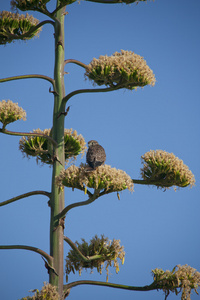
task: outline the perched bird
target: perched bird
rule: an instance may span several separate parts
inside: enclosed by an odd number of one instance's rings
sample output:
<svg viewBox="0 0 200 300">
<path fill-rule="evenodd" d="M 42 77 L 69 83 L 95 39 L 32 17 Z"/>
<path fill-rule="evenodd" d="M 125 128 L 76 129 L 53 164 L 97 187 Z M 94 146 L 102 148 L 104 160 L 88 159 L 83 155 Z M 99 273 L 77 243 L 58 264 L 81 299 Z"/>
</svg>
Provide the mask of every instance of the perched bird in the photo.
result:
<svg viewBox="0 0 200 300">
<path fill-rule="evenodd" d="M 86 155 L 86 161 L 91 168 L 95 170 L 97 167 L 103 164 L 104 164 L 105 160 L 106 160 L 106 156 L 104 148 L 100 145 L 99 145 L 97 141 L 93 140 L 92 140 L 88 142 L 88 144 L 89 148 Z"/>
</svg>

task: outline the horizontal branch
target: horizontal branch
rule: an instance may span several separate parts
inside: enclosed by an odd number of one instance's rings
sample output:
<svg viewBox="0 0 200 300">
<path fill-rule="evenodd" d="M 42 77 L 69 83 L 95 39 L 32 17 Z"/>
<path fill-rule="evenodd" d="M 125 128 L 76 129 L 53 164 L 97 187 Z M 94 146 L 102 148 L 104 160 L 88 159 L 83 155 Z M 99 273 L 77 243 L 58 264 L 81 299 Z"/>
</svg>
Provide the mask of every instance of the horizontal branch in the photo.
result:
<svg viewBox="0 0 200 300">
<path fill-rule="evenodd" d="M 141 184 L 145 185 L 152 184 L 146 180 L 132 179 L 133 183 L 136 184 Z"/>
<path fill-rule="evenodd" d="M 78 65 L 84 68 L 85 70 L 87 67 L 87 65 L 77 60 L 73 59 L 68 59 L 64 61 L 64 63 L 65 65 L 69 63 L 73 63 Z"/>
<path fill-rule="evenodd" d="M 164 179 L 162 180 L 163 179 L 159 180 L 142 180 L 132 179 L 133 183 L 135 184 L 150 185 L 154 185 L 158 186 L 167 187 L 165 188 L 173 186 L 173 184 L 166 183 Z"/>
<path fill-rule="evenodd" d="M 34 191 L 23 194 L 20 195 L 12 198 L 8 200 L 4 201 L 0 203 L 0 206 L 3 206 L 11 203 L 24 198 L 35 195 L 42 195 L 46 196 L 50 198 L 50 194 L 51 195 L 49 192 L 37 190 L 38 191 Z"/>
<path fill-rule="evenodd" d="M 0 250 L 4 250 L 2 249 L 9 250 L 16 250 L 14 249 L 26 250 L 35 252 L 43 256 L 48 262 L 52 267 L 53 259 L 53 257 L 48 254 L 44 251 L 38 248 L 30 246 L 24 245 L 0 245 Z"/>
<path fill-rule="evenodd" d="M 55 91 L 55 82 L 53 78 L 43 75 L 39 74 L 30 74 L 28 75 L 21 75 L 9 77 L 1 79 L 0 78 L 0 83 L 16 80 L 25 79 L 31 79 L 35 78 L 47 80 L 48 81 L 53 85 Z"/>
<path fill-rule="evenodd" d="M 40 136 L 45 138 L 49 140 L 53 145 L 57 146 L 57 142 L 51 137 L 41 133 L 33 133 L 21 132 L 17 132 L 9 131 L 5 129 L 0 129 L 0 132 L 5 134 L 17 136 Z"/>
<path fill-rule="evenodd" d="M 77 281 L 69 283 L 65 285 L 64 286 L 64 291 L 66 291 L 71 288 L 80 285 L 93 285 L 109 287 L 113 288 L 122 289 L 138 291 L 149 291 L 157 289 L 157 287 L 155 283 L 154 282 L 150 285 L 142 286 L 144 287 L 133 286 L 118 284 L 111 283 L 98 281 L 84 280 L 79 280 L 81 281 Z"/>
<path fill-rule="evenodd" d="M 105 92 L 113 91 L 119 89 L 119 87 L 109 87 L 107 88 L 88 89 L 82 89 L 74 91 L 70 93 L 66 96 L 63 98 L 63 102 L 66 103 L 67 103 L 68 100 L 72 97 L 79 94 L 84 93 L 90 93 Z"/>
</svg>

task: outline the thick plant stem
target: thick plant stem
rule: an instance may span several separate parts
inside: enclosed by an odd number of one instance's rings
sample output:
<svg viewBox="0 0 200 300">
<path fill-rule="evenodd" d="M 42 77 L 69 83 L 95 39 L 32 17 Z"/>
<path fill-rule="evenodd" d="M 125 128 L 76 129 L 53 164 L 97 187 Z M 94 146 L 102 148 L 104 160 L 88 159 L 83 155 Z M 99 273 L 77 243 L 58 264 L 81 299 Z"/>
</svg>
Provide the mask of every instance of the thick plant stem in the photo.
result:
<svg viewBox="0 0 200 300">
<path fill-rule="evenodd" d="M 60 113 L 65 110 L 65 106 L 62 101 L 65 94 L 64 83 L 64 15 L 65 7 L 56 12 L 55 31 L 55 56 L 54 77 L 56 92 L 57 92 L 54 96 L 54 104 L 53 123 L 52 138 L 57 142 L 57 146 L 54 147 L 54 159 L 52 177 L 52 186 L 50 206 L 51 206 L 51 215 L 50 238 L 50 254 L 53 258 L 54 263 L 53 266 L 56 272 L 50 270 L 49 277 L 49 281 L 52 285 L 56 286 L 62 299 L 63 289 L 63 232 L 64 228 L 62 220 L 57 217 L 64 208 L 64 192 L 59 190 L 59 189 L 55 184 L 55 176 L 59 175 L 60 172 L 64 167 L 65 162 L 64 157 L 64 117 L 57 118 Z M 57 8 L 59 5 L 61 1 L 57 0 Z"/>
</svg>

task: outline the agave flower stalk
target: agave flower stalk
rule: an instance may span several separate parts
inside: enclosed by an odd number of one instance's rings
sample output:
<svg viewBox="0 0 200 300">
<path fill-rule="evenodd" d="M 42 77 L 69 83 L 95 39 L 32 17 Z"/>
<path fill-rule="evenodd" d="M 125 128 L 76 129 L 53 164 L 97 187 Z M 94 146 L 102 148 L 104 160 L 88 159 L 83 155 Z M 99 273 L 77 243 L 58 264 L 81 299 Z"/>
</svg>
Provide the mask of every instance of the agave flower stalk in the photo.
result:
<svg viewBox="0 0 200 300">
<path fill-rule="evenodd" d="M 62 295 L 63 287 L 63 229 L 61 225 L 57 216 L 64 208 L 64 191 L 60 191 L 58 187 L 55 184 L 55 178 L 60 172 L 64 167 L 65 162 L 64 153 L 64 118 L 62 115 L 58 119 L 58 115 L 63 111 L 65 111 L 65 106 L 62 101 L 65 94 L 64 81 L 64 18 L 65 6 L 63 8 L 57 11 L 55 21 L 55 55 L 54 76 L 56 92 L 58 92 L 54 96 L 54 104 L 53 121 L 52 138 L 57 142 L 58 146 L 54 147 L 54 152 L 57 158 L 53 163 L 52 182 L 51 198 L 50 202 L 51 212 L 50 237 L 50 254 L 54 260 L 54 266 L 56 273 L 50 270 L 49 275 L 49 280 L 50 284 L 58 287 L 58 291 L 60 295 Z M 57 0 L 57 8 L 60 4 L 60 0 Z"/>
</svg>

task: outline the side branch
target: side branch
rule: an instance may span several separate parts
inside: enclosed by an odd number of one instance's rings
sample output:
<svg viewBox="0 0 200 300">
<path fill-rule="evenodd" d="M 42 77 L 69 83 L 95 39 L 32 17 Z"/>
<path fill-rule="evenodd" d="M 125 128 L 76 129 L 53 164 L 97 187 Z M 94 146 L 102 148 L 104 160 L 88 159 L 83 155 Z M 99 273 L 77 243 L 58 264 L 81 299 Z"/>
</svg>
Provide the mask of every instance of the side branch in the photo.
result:
<svg viewBox="0 0 200 300">
<path fill-rule="evenodd" d="M 121 87 L 107 87 L 109 88 L 105 88 L 91 89 L 82 89 L 74 91 L 68 94 L 68 95 L 64 97 L 62 101 L 65 103 L 67 103 L 68 100 L 72 97 L 78 94 L 83 93 L 90 93 L 103 92 L 107 92 L 116 90 L 120 88 Z"/>
<path fill-rule="evenodd" d="M 28 75 L 22 75 L 14 76 L 6 78 L 0 79 L 0 83 L 14 80 L 25 79 L 29 79 L 34 78 L 43 79 L 48 81 L 53 85 L 54 91 L 55 89 L 55 83 L 54 79 L 53 79 L 50 77 L 44 75 L 38 74 L 30 74 Z"/>
<path fill-rule="evenodd" d="M 87 205 L 95 201 L 99 196 L 100 195 L 95 194 L 91 196 L 90 196 L 88 200 L 84 201 L 76 202 L 78 203 L 73 203 L 64 208 L 60 214 L 58 216 L 59 219 L 63 218 L 68 212 L 70 210 L 73 208 L 82 206 Z"/>
<path fill-rule="evenodd" d="M 21 132 L 17 132 L 9 131 L 5 129 L 0 129 L 0 132 L 5 134 L 19 136 L 40 136 L 45 138 L 49 140 L 53 145 L 57 146 L 57 142 L 51 137 L 43 134 L 41 133 L 31 133 Z"/>
<path fill-rule="evenodd" d="M 133 183 L 136 184 L 148 185 L 153 184 L 152 182 L 145 180 L 141 180 L 143 179 L 139 180 L 141 179 L 132 179 Z"/>
<path fill-rule="evenodd" d="M 71 282 L 71 283 L 64 285 L 64 291 L 66 291 L 71 288 L 80 285 L 93 285 L 109 287 L 114 288 L 130 290 L 139 291 L 148 291 L 158 289 L 154 281 L 151 285 L 142 286 L 144 287 L 130 286 L 126 285 L 118 284 L 111 283 L 98 281 L 85 280 L 81 280 L 79 281 Z"/>
<path fill-rule="evenodd" d="M 73 63 L 78 65 L 84 68 L 85 70 L 87 67 L 87 65 L 77 60 L 73 59 L 68 59 L 64 61 L 64 63 L 65 65 L 69 63 Z"/>
<path fill-rule="evenodd" d="M 35 252 L 41 255 L 46 259 L 51 266 L 52 266 L 53 262 L 53 257 L 48 254 L 44 251 L 38 248 L 30 246 L 24 245 L 0 245 L 0 250 L 2 249 L 11 250 L 9 249 L 14 249 L 27 250 Z"/>
<path fill-rule="evenodd" d="M 45 20 L 41 22 L 40 23 L 31 29 L 26 33 L 20 36 L 23 37 L 27 37 L 31 34 L 36 30 L 40 28 L 41 27 L 46 24 L 50 24 L 54 26 L 55 26 L 55 22 L 51 20 Z M 48 11 L 45 12 L 47 12 L 46 16 L 47 14 L 49 17 Z"/>
<path fill-rule="evenodd" d="M 169 183 L 165 183 L 167 182 L 163 179 L 159 180 L 142 180 L 132 179 L 133 183 L 135 184 L 150 185 L 160 186 L 164 187 L 168 188 L 166 187 L 170 187 L 174 184 Z"/>
<path fill-rule="evenodd" d="M 43 191 L 41 191 L 37 190 L 39 191 L 34 191 L 23 194 L 12 198 L 8 200 L 4 201 L 0 203 L 0 206 L 3 206 L 11 203 L 24 198 L 35 195 L 42 195 L 46 196 L 50 198 L 50 194 L 51 195 L 49 192 Z"/>
</svg>

